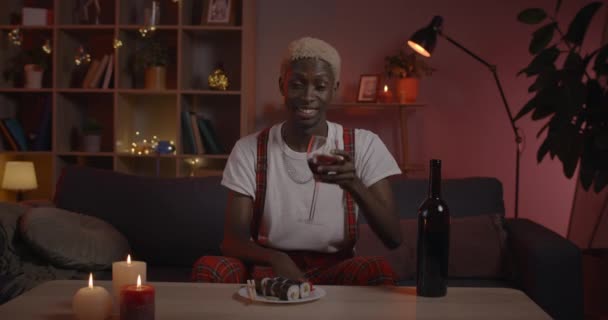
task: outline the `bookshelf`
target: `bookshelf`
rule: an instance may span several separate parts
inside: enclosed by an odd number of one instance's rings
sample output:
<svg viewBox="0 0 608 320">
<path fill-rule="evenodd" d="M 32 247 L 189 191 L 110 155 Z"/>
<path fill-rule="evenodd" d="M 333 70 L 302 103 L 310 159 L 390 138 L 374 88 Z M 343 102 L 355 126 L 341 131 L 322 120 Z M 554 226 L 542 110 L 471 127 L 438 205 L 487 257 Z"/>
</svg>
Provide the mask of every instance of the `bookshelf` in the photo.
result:
<svg viewBox="0 0 608 320">
<path fill-rule="evenodd" d="M 201 21 L 209 0 L 158 0 L 161 15 L 153 34 L 165 40 L 169 61 L 166 67 L 166 88 L 149 90 L 144 87 L 143 72 L 132 69 L 135 55 L 144 40 L 139 31 L 144 25 L 144 9 L 151 6 L 152 0 L 99 0 L 101 9 L 97 24 L 82 23 L 74 13 L 79 0 L 5 0 L 0 3 L 0 71 L 5 70 L 11 58 L 20 51 L 35 48 L 49 39 L 52 49 L 49 67 L 44 73 L 41 88 L 23 88 L 23 81 L 0 78 L 0 119 L 14 119 L 22 126 L 29 148 L 14 150 L 4 141 L 0 150 L 0 181 L 3 175 L 5 162 L 13 160 L 34 161 L 39 187 L 24 194 L 26 199 L 50 199 L 54 193 L 57 180 L 64 167 L 75 164 L 140 175 L 170 177 L 217 175 L 223 170 L 230 151 L 238 139 L 254 130 L 255 104 L 254 72 L 255 62 L 255 0 L 232 0 L 233 17 L 230 24 L 208 24 Z M 187 154 L 184 150 L 184 129 L 181 117 L 183 112 L 190 112 L 207 119 L 215 132 L 222 153 Z M 81 84 L 87 68 L 75 65 L 74 58 L 81 45 L 95 59 L 102 60 L 104 55 L 113 55 L 109 85 L 103 89 L 104 72 L 98 85 L 83 88 Z M 176 150 L 173 154 L 133 154 L 130 150 L 131 143 L 154 137 L 174 143 Z M 102 126 L 99 152 L 84 152 L 80 141 L 85 119 L 93 119 Z M 52 22 L 39 26 L 23 26 L 20 17 L 22 7 L 44 8 L 52 11 Z M 226 91 L 212 90 L 207 85 L 207 77 L 221 62 L 231 84 Z M 42 148 L 32 148 L 41 131 L 45 110 L 49 107 L 51 128 L 48 132 L 50 144 Z M 9 33 L 18 28 L 23 40 L 20 46 L 12 44 Z M 14 193 L 0 190 L 0 201 L 14 200 Z M 199 160 L 196 169 L 187 163 L 191 157 Z M 122 41 L 122 46 L 114 48 L 115 39 Z M 0 139 L 6 139 L 0 130 Z"/>
</svg>

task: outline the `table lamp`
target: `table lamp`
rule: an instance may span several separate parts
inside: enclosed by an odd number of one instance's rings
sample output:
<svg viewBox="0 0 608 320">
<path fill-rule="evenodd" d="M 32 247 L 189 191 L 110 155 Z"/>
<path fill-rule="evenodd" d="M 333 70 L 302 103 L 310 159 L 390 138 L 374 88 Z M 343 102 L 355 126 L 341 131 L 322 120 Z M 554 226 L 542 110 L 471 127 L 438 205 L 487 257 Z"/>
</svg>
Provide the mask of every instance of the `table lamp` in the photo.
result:
<svg viewBox="0 0 608 320">
<path fill-rule="evenodd" d="M 35 170 L 33 162 L 23 161 L 7 161 L 5 165 L 4 176 L 2 182 L 2 188 L 6 190 L 16 191 L 16 198 L 17 202 L 23 201 L 23 192 L 26 191 L 38 188 Z"/>
<path fill-rule="evenodd" d="M 515 185 L 515 196 L 514 217 L 518 219 L 518 204 L 519 182 L 520 160 L 520 156 L 523 144 L 523 140 L 515 123 L 514 118 L 509 107 L 501 84 L 496 71 L 496 66 L 489 63 L 478 56 L 451 38 L 444 34 L 442 30 L 443 18 L 440 16 L 435 16 L 429 25 L 415 32 L 407 43 L 413 50 L 425 57 L 430 57 L 435 47 L 438 34 L 460 49 L 464 51 L 476 60 L 483 64 L 492 72 L 500 93 L 505 110 L 507 114 L 515 137 L 516 147 L 516 162 Z"/>
</svg>

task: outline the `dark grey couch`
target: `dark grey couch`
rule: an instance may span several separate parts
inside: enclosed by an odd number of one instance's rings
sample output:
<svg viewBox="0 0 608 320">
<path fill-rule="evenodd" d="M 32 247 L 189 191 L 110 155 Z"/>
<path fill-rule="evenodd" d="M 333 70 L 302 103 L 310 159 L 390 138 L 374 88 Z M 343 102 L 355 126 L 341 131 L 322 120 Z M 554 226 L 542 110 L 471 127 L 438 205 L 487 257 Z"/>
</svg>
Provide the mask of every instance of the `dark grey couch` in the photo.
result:
<svg viewBox="0 0 608 320">
<path fill-rule="evenodd" d="M 73 166 L 65 169 L 58 183 L 54 202 L 57 207 L 98 217 L 113 225 L 127 237 L 131 245 L 134 258 L 148 262 L 148 281 L 190 281 L 192 264 L 199 257 L 205 255 L 221 255 L 219 247 L 223 234 L 224 213 L 227 200 L 227 190 L 220 186 L 220 177 L 190 178 L 158 178 L 127 175 L 109 171 Z M 525 219 L 516 220 L 506 219 L 509 259 L 508 274 L 498 279 L 452 279 L 449 286 L 497 286 L 521 289 L 534 301 L 553 317 L 559 319 L 583 319 L 581 255 L 578 249 L 569 241 L 541 226 Z M 501 183 L 494 178 L 469 178 L 444 181 L 443 194 L 454 217 L 504 213 Z M 427 186 L 425 180 L 414 180 L 399 177 L 391 179 L 401 218 L 415 218 L 418 205 L 425 198 Z M 97 278 L 111 279 L 109 272 L 97 274 Z M 399 284 L 412 285 L 414 281 L 410 280 Z"/>
</svg>

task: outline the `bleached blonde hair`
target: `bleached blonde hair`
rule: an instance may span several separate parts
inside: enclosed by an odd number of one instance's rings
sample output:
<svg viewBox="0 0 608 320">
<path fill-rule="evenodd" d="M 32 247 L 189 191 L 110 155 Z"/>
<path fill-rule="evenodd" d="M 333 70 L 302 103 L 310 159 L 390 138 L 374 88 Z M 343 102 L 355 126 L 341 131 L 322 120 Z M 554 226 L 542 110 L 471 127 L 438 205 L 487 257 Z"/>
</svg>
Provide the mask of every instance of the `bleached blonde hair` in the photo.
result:
<svg viewBox="0 0 608 320">
<path fill-rule="evenodd" d="M 339 54 L 336 49 L 326 42 L 316 38 L 308 37 L 304 37 L 293 41 L 289 44 L 281 64 L 281 71 L 280 76 L 283 77 L 290 63 L 296 60 L 308 58 L 320 59 L 328 63 L 332 70 L 336 84 L 339 82 L 341 65 L 341 59 Z"/>
</svg>

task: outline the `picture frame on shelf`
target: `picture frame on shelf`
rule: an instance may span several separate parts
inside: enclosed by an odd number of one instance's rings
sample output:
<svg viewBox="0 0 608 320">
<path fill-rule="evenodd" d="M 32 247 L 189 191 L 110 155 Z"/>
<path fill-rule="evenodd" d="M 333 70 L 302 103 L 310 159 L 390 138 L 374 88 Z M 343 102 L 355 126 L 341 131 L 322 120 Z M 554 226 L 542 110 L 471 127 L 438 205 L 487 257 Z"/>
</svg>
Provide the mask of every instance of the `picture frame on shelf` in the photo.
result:
<svg viewBox="0 0 608 320">
<path fill-rule="evenodd" d="M 376 74 L 363 74 L 360 78 L 358 93 L 357 98 L 357 102 L 376 102 L 378 98 L 378 87 L 380 83 L 380 75 Z"/>
<path fill-rule="evenodd" d="M 233 0 L 207 0 L 204 9 L 202 17 L 202 24 L 211 25 L 232 25 L 234 18 L 233 9 L 234 5 Z"/>
</svg>

